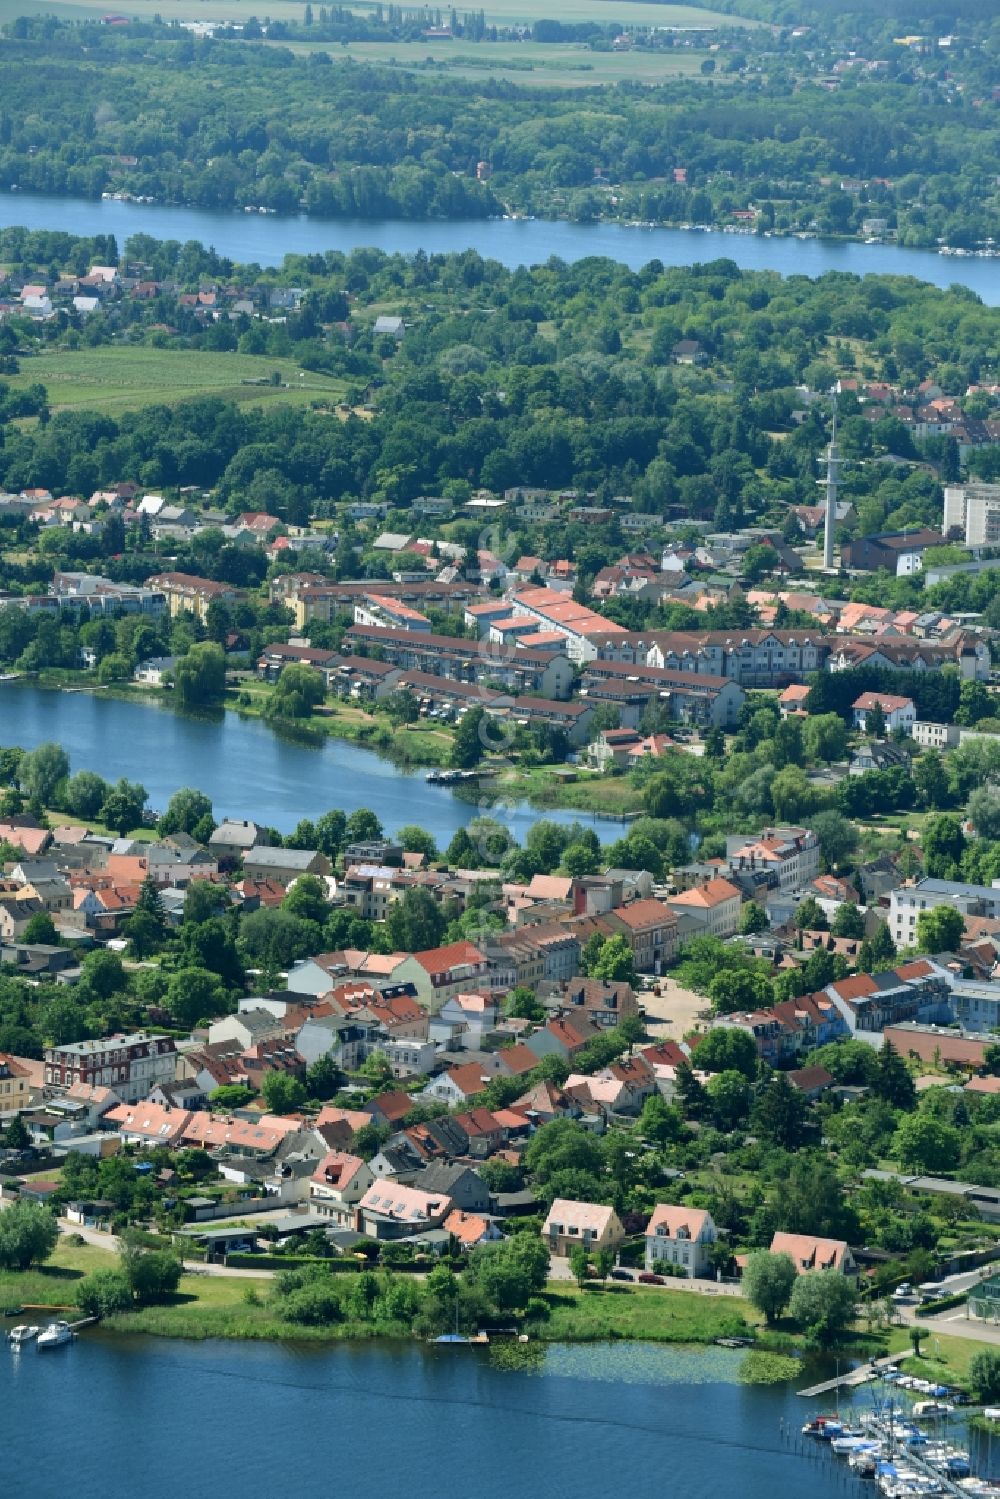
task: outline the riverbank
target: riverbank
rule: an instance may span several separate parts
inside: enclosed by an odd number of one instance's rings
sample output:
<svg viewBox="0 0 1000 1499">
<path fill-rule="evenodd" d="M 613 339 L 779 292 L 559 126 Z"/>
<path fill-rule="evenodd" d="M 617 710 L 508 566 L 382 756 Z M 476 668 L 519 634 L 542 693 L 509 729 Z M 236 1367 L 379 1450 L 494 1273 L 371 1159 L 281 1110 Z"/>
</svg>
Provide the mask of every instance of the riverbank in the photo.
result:
<svg viewBox="0 0 1000 1499">
<path fill-rule="evenodd" d="M 685 1291 L 609 1283 L 584 1288 L 553 1280 L 543 1295 L 549 1316 L 533 1325 L 533 1336 L 544 1342 L 636 1341 L 709 1345 L 720 1337 L 747 1335 L 760 1319 L 748 1303 L 737 1297 L 716 1298 Z M 313 1327 L 284 1320 L 267 1301 L 274 1289 L 272 1278 L 189 1272 L 183 1276 L 176 1296 L 168 1302 L 108 1317 L 102 1325 L 111 1331 L 200 1340 L 207 1338 L 250 1340 L 301 1338 L 317 1341 L 369 1340 L 376 1336 L 412 1337 L 408 1325 L 391 1328 L 348 1320 Z M 117 1267 L 117 1254 L 91 1243 L 76 1243 L 72 1234 L 62 1236 L 49 1263 L 23 1272 L 0 1271 L 0 1307 L 8 1314 L 21 1306 L 56 1312 L 75 1306 L 76 1287 L 85 1275 Z"/>
<path fill-rule="evenodd" d="M 226 714 L 271 731 L 278 739 L 317 747 L 327 740 L 340 741 L 375 754 L 385 762 L 409 772 L 449 766 L 454 734 L 447 726 L 424 721 L 395 727 L 385 715 L 373 714 L 356 705 L 334 699 L 323 711 L 303 720 L 270 719 L 264 712 L 270 693 L 266 685 L 248 682 L 227 691 L 224 705 L 188 710 L 182 707 L 171 690 L 127 682 L 99 684 L 91 674 L 49 668 L 22 682 L 48 692 L 90 696 L 170 712 L 178 718 L 223 719 Z M 496 806 L 498 814 L 513 804 L 525 804 L 539 811 L 577 812 L 613 822 L 641 815 L 643 808 L 642 792 L 623 776 L 606 776 L 590 770 L 559 766 L 524 767 L 505 761 L 499 763 L 496 779 L 489 779 L 490 761 L 484 764 L 484 781 L 475 794 L 476 811 Z M 93 763 L 74 766 L 93 770 Z M 16 726 L 9 736 L 17 743 Z"/>
<path fill-rule="evenodd" d="M 543 264 L 553 256 L 569 263 L 593 257 L 605 257 L 637 270 L 657 258 L 664 266 L 684 266 L 725 257 L 744 269 L 816 277 L 828 272 L 912 276 L 944 289 L 955 282 L 971 288 L 988 306 L 1000 303 L 1000 280 L 992 260 L 943 256 L 932 250 L 820 238 L 812 239 L 649 227 L 605 221 L 582 223 L 552 219 L 469 220 L 337 219 L 248 215 L 239 210 L 171 208 L 167 206 L 20 193 L 0 195 L 0 226 L 23 226 L 29 229 L 58 229 L 77 235 L 114 234 L 121 243 L 138 232 L 182 242 L 196 240 L 241 264 L 280 265 L 286 256 L 375 246 L 388 253 L 433 255 L 465 252 L 471 249 L 508 267 Z"/>
</svg>

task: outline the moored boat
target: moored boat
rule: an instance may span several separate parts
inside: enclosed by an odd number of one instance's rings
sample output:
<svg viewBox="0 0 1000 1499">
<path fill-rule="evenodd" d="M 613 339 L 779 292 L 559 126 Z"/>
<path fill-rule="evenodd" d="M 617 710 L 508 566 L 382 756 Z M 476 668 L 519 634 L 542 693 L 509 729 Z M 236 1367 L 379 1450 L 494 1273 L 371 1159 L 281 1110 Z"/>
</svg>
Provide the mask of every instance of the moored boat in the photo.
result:
<svg viewBox="0 0 1000 1499">
<path fill-rule="evenodd" d="M 30 1324 L 19 1324 L 8 1332 L 8 1340 L 13 1348 L 19 1348 L 39 1335 L 40 1329 L 38 1325 Z"/>
<path fill-rule="evenodd" d="M 40 1351 L 68 1344 L 73 1340 L 74 1334 L 69 1324 L 61 1320 L 51 1322 L 37 1337 L 37 1346 Z"/>
</svg>

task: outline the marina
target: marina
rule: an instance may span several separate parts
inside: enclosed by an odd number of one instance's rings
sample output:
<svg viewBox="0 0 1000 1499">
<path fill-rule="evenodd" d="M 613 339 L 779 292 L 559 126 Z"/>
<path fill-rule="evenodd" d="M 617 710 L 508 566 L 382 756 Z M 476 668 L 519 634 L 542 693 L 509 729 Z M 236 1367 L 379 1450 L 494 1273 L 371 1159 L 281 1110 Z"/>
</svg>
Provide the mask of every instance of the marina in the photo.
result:
<svg viewBox="0 0 1000 1499">
<path fill-rule="evenodd" d="M 908 1408 L 899 1397 L 899 1392 L 943 1395 L 951 1393 L 944 1387 L 882 1369 L 880 1390 L 872 1390 L 872 1408 L 843 1415 L 839 1412 L 811 1417 L 800 1430 L 810 1442 L 828 1448 L 833 1458 L 844 1461 L 849 1472 L 859 1479 L 870 1480 L 887 1499 L 908 1499 L 912 1496 L 956 1496 L 960 1499 L 981 1499 L 997 1493 L 997 1487 L 988 1477 L 978 1478 L 973 1472 L 969 1450 L 948 1436 L 948 1422 L 956 1418 L 955 1405 L 939 1399 L 917 1401 Z"/>
</svg>

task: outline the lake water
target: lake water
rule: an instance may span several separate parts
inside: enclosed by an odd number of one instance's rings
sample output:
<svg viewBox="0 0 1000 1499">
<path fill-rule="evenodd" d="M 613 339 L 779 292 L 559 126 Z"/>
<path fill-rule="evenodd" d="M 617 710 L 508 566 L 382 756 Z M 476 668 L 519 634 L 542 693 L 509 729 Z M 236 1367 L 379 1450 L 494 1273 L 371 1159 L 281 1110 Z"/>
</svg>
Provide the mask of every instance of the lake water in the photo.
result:
<svg viewBox="0 0 1000 1499">
<path fill-rule="evenodd" d="M 663 228 L 649 229 L 603 222 L 585 224 L 551 220 L 455 221 L 352 220 L 250 215 L 240 212 L 61 198 L 17 193 L 0 196 L 0 225 L 62 230 L 80 236 L 115 233 L 121 250 L 128 235 L 145 232 L 159 239 L 196 240 L 237 261 L 276 266 L 287 253 L 311 253 L 374 246 L 388 252 L 450 253 L 473 249 L 510 267 L 543 263 L 553 255 L 570 262 L 591 256 L 603 256 L 637 269 L 655 258 L 672 267 L 728 257 L 742 268 L 816 277 L 830 271 L 908 275 L 942 287 L 955 283 L 971 287 L 988 305 L 1000 304 L 1000 260 L 941 256 L 932 251 L 820 239 L 798 239 Z"/>
<path fill-rule="evenodd" d="M 407 772 L 368 749 L 319 735 L 288 735 L 237 713 L 190 714 L 159 703 L 119 699 L 99 693 L 48 690 L 26 682 L 0 684 L 0 744 L 30 749 L 45 741 L 58 741 L 69 754 L 73 770 L 90 769 L 111 780 L 124 776 L 146 786 L 151 807 L 162 811 L 175 790 L 186 785 L 202 790 L 212 799 L 216 816 L 248 817 L 289 833 L 301 818 L 314 819 L 328 809 L 372 808 L 389 833 L 414 822 L 430 830 L 443 849 L 457 829 L 487 809 L 521 843 L 538 817 L 591 823 L 606 840 L 618 836 L 618 822 L 593 820 L 584 813 L 537 811 L 525 803 L 491 808 L 463 799 L 445 787 L 426 783 L 426 770 Z"/>
<path fill-rule="evenodd" d="M 750 1388 L 731 1382 L 740 1356 L 718 1348 L 690 1351 L 643 1345 L 552 1347 L 540 1371 L 510 1373 L 492 1368 L 486 1351 L 369 1344 L 334 1346 L 171 1341 L 87 1333 L 71 1347 L 40 1356 L 32 1347 L 17 1356 L 0 1347 L 0 1409 L 3 1413 L 5 1493 L 26 1499 L 154 1499 L 247 1499 L 372 1499 L 389 1494 L 414 1499 L 638 1499 L 773 1499 L 780 1495 L 827 1499 L 863 1491 L 828 1454 L 782 1434 L 781 1419 L 796 1431 L 811 1410 L 786 1387 Z"/>
</svg>

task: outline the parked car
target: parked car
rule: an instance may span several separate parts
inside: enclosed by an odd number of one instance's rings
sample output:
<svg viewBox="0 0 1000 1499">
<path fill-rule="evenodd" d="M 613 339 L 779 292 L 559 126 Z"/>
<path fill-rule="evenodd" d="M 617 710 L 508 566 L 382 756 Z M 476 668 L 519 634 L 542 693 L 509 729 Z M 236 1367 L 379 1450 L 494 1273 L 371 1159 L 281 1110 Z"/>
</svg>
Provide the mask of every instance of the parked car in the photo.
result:
<svg viewBox="0 0 1000 1499">
<path fill-rule="evenodd" d="M 611 1279 L 630 1282 L 634 1279 L 631 1272 L 622 1268 L 613 1268 L 609 1273 Z"/>
<path fill-rule="evenodd" d="M 654 1272 L 644 1271 L 639 1274 L 637 1278 L 640 1283 L 645 1284 L 650 1284 L 661 1285 L 665 1284 L 665 1277 Z"/>
</svg>

